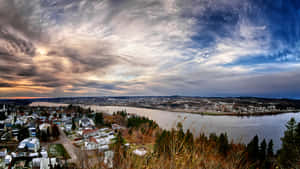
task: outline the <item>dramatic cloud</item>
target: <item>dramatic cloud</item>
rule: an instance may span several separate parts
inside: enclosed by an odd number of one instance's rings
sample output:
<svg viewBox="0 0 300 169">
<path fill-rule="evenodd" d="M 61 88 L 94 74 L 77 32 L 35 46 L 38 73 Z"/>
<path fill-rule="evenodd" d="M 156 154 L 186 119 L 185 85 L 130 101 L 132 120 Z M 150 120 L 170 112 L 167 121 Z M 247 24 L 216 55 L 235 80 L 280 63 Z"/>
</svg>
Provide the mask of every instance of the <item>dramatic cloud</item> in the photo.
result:
<svg viewBox="0 0 300 169">
<path fill-rule="evenodd" d="M 300 61 L 300 3 L 295 0 L 188 0 L 184 1 L 178 0 L 0 0 L 0 97 L 27 97 L 81 96 L 124 95 L 168 95 L 233 96 L 247 95 L 275 97 L 300 97 L 300 83 L 299 79 Z"/>
</svg>

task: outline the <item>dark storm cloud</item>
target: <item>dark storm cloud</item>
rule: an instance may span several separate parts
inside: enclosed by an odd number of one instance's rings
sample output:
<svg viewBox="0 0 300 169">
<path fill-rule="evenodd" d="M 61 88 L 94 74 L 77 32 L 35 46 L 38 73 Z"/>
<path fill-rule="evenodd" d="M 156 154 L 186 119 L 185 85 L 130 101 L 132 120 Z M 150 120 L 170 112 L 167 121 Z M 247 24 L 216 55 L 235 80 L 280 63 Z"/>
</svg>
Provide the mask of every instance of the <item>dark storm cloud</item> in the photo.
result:
<svg viewBox="0 0 300 169">
<path fill-rule="evenodd" d="M 102 46 L 99 43 L 99 47 L 90 51 L 82 53 L 79 51 L 75 49 L 68 48 L 64 48 L 63 51 L 62 56 L 67 58 L 71 60 L 72 64 L 72 72 L 75 73 L 81 73 L 93 71 L 106 68 L 117 63 L 118 59 L 119 58 L 115 55 L 109 54 L 111 53 L 110 49 L 100 47 Z"/>
<path fill-rule="evenodd" d="M 48 52 L 46 60 L 38 61 L 40 53 L 37 52 L 37 43 L 45 44 L 47 35 L 47 27 L 42 27 L 41 22 L 47 22 L 41 17 L 48 17 L 43 15 L 44 10 L 39 6 L 39 1 L 0 0 L 0 73 L 0 78 L 6 79 L 15 82 L 21 80 L 31 81 L 33 86 L 41 86 L 53 88 L 60 87 L 67 85 L 72 85 L 77 80 L 71 76 L 78 74 L 89 72 L 94 72 L 98 70 L 105 72 L 108 67 L 117 63 L 117 56 L 113 55 L 109 47 L 103 47 L 102 43 L 105 43 L 98 40 L 98 45 L 93 42 L 86 42 L 85 47 L 81 48 L 72 46 L 66 47 L 61 43 L 61 47 L 52 49 Z M 75 2 L 60 1 L 63 3 L 55 3 L 52 1 L 44 1 L 41 7 L 56 7 L 58 5 L 64 6 Z M 71 67 L 71 71 L 67 70 L 63 62 L 62 58 L 66 58 L 70 63 Z M 93 46 L 91 50 L 89 46 Z"/>
<path fill-rule="evenodd" d="M 15 87 L 15 85 L 8 83 L 0 82 L 0 88 L 6 88 L 11 87 Z"/>
<path fill-rule="evenodd" d="M 30 22 L 31 16 L 33 15 L 34 9 L 36 6 L 36 2 L 39 2 L 34 0 L 30 1 L 5 0 L 0 0 L 0 21 L 1 27 L 10 27 L 17 31 L 22 33 L 29 38 L 33 38 L 34 39 L 39 38 L 41 34 L 40 29 L 38 24 L 34 25 L 33 24 L 29 24 Z"/>
<path fill-rule="evenodd" d="M 7 43 L 6 47 L 1 47 L 4 48 L 5 48 L 8 53 L 10 53 L 10 55 L 16 53 L 21 53 L 29 56 L 33 56 L 35 53 L 35 49 L 33 44 L 32 43 L 25 40 L 17 37 L 11 33 L 7 31 L 5 31 L 5 27 L 4 29 L 3 27 L 1 31 L 1 26 L 0 29 L 0 39 L 5 40 Z"/>
</svg>

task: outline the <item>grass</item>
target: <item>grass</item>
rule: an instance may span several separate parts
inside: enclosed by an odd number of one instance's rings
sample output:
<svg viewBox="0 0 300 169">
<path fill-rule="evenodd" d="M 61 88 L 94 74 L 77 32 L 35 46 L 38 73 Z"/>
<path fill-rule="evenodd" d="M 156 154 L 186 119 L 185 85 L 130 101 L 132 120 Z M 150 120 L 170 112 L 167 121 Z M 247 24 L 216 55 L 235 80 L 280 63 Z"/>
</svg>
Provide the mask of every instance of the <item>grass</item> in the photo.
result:
<svg viewBox="0 0 300 169">
<path fill-rule="evenodd" d="M 48 151 L 49 157 L 53 157 L 65 159 L 69 159 L 70 157 L 70 156 L 62 144 L 51 144 L 49 147 Z"/>
</svg>

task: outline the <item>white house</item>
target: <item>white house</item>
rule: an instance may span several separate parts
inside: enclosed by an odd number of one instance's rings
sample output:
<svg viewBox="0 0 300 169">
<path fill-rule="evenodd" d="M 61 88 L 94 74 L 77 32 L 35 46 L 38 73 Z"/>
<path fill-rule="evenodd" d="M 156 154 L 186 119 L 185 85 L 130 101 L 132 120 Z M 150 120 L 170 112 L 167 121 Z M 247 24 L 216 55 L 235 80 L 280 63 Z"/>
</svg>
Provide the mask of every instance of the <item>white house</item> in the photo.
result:
<svg viewBox="0 0 300 169">
<path fill-rule="evenodd" d="M 135 149 L 133 152 L 134 154 L 139 156 L 143 156 L 147 153 L 146 149 L 142 148 L 138 149 Z"/>
<path fill-rule="evenodd" d="M 10 164 L 12 160 L 12 156 L 10 155 L 6 155 L 4 160 L 6 165 L 9 165 Z"/>
<path fill-rule="evenodd" d="M 27 138 L 20 142 L 19 147 L 18 145 L 18 149 L 23 149 L 27 148 L 28 150 L 36 152 L 40 149 L 40 144 L 39 139 L 34 137 L 29 137 L 31 138 Z"/>
<path fill-rule="evenodd" d="M 112 151 L 106 151 L 104 154 L 104 164 L 106 164 L 108 168 L 113 168 L 113 162 L 114 152 Z"/>
<path fill-rule="evenodd" d="M 49 131 L 51 129 L 51 125 L 48 123 L 44 123 L 40 125 L 39 126 L 40 131 L 47 132 L 47 131 L 49 127 Z"/>
<path fill-rule="evenodd" d="M 7 109 L 6 108 L 5 104 L 3 104 L 3 108 L 1 110 L 0 108 L 0 112 L 6 112 Z"/>
<path fill-rule="evenodd" d="M 73 127 L 72 122 L 73 121 L 69 121 L 65 123 L 64 128 L 65 126 L 65 131 L 69 132 L 72 131 L 72 125 Z"/>
<path fill-rule="evenodd" d="M 79 126 L 84 128 L 87 127 L 95 126 L 95 125 L 92 119 L 88 118 L 83 118 L 79 120 Z"/>
<path fill-rule="evenodd" d="M 5 157 L 7 154 L 7 149 L 6 148 L 2 148 L 0 151 L 0 157 Z"/>
<path fill-rule="evenodd" d="M 50 164 L 49 166 L 50 162 L 53 168 L 57 163 L 57 162 L 56 158 L 33 158 L 32 161 L 33 167 L 43 169 L 50 169 Z"/>
<path fill-rule="evenodd" d="M 36 128 L 34 127 L 30 127 L 28 128 L 29 132 L 29 136 L 32 137 L 36 137 Z"/>
</svg>

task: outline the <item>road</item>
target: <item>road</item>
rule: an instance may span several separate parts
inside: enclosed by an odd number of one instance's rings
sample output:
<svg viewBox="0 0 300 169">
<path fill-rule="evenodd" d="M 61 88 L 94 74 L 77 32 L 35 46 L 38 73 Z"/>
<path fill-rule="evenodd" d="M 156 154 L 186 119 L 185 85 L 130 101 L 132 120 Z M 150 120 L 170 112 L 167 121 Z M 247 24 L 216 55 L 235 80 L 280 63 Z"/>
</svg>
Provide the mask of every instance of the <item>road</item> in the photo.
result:
<svg viewBox="0 0 300 169">
<path fill-rule="evenodd" d="M 78 162 L 79 162 L 78 158 L 80 151 L 80 149 L 76 147 L 75 147 L 66 135 L 61 129 L 59 126 L 60 137 L 59 135 L 59 141 L 65 148 L 69 154 L 71 158 L 71 159 L 68 160 L 68 163 L 73 163 L 77 165 L 79 165 Z"/>
<path fill-rule="evenodd" d="M 80 161 L 78 157 L 79 157 L 80 153 L 80 149 L 74 146 L 67 136 L 66 135 L 61 129 L 62 128 L 58 127 L 59 129 L 60 134 L 59 139 L 53 142 L 42 143 L 42 147 L 43 146 L 47 148 L 48 148 L 49 145 L 54 144 L 62 144 L 70 156 L 71 158 L 66 162 L 70 163 L 73 163 L 79 166 Z"/>
</svg>

